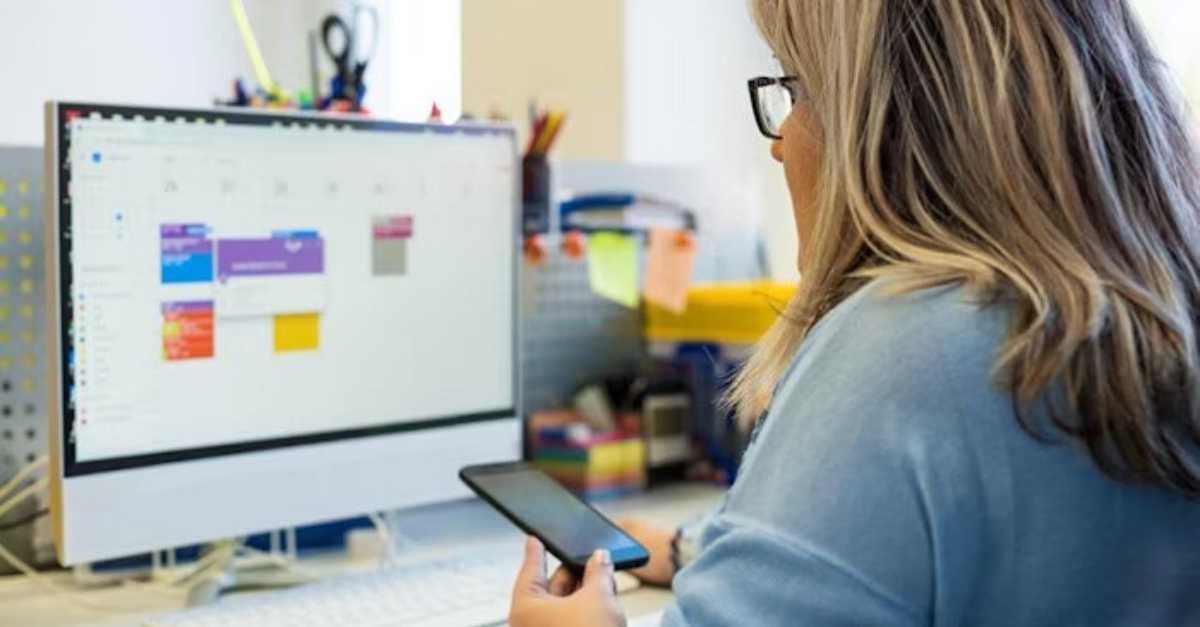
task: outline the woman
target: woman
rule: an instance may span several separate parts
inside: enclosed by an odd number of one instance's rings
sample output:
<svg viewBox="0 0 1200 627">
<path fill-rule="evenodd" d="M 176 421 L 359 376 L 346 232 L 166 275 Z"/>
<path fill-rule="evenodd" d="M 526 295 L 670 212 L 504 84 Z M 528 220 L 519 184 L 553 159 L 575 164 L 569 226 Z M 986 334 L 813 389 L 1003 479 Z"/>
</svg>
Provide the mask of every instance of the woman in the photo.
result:
<svg viewBox="0 0 1200 627">
<path fill-rule="evenodd" d="M 1198 163 L 1161 66 L 1124 0 L 754 0 L 757 22 L 789 76 L 753 83 L 761 130 L 775 139 L 770 152 L 784 165 L 802 246 L 800 291 L 735 382 L 731 398 L 742 418 L 758 423 L 739 478 L 702 533 L 699 555 L 672 582 L 677 597 L 664 616 L 667 625 L 1200 625 L 1200 393 L 1197 343 L 1200 272 Z M 593 560 L 580 586 L 566 572 L 540 579 L 541 548 L 532 540 L 514 592 L 512 625 L 623 625 L 603 556 Z M 780 123 L 768 102 L 782 87 L 794 102 Z M 673 574 L 660 547 L 648 574 L 665 582 Z M 653 548 L 664 546 L 665 534 L 642 525 L 634 531 Z"/>
</svg>

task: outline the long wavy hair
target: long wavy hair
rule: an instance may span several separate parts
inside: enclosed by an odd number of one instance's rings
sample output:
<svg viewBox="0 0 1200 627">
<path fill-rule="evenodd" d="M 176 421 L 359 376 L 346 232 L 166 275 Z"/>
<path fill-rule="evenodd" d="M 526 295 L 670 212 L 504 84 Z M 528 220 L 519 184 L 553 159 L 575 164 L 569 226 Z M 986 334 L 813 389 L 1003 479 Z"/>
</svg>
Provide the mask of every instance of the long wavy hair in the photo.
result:
<svg viewBox="0 0 1200 627">
<path fill-rule="evenodd" d="M 797 75 L 823 142 L 812 237 L 803 243 L 805 260 L 798 292 L 734 382 L 729 399 L 742 419 L 753 423 L 770 405 L 773 389 L 814 322 L 873 277 L 888 276 L 899 292 L 958 282 L 982 298 L 1001 299 L 1012 307 L 1011 328 L 995 359 L 996 383 L 1011 391 L 1019 423 L 1034 437 L 1048 435 L 1032 416 L 1052 385 L 1061 385 L 1070 406 L 1051 413 L 1054 428 L 1083 443 L 1101 470 L 1113 479 L 1159 485 L 1195 497 L 1200 496 L 1200 469 L 1194 456 L 1200 437 L 1197 324 L 1200 307 L 1200 171 L 1179 98 L 1137 19 L 1124 0 L 750 0 L 757 25 L 788 73 Z"/>
</svg>

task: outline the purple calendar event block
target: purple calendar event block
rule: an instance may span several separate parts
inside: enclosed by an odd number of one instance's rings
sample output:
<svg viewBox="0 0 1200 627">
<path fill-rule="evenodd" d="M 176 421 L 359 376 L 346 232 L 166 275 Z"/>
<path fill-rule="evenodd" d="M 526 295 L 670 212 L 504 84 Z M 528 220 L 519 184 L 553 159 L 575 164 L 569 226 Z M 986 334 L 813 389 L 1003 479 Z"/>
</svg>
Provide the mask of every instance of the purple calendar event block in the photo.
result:
<svg viewBox="0 0 1200 627">
<path fill-rule="evenodd" d="M 230 278 L 252 276 L 318 274 L 323 272 L 323 238 L 301 238 L 295 239 L 268 238 L 264 239 L 221 239 L 217 241 L 217 275 L 220 282 Z"/>
<path fill-rule="evenodd" d="M 212 311 L 214 306 L 212 300 L 206 300 L 202 301 L 175 301 L 162 303 L 161 309 L 164 314 L 183 313 L 195 313 Z"/>
</svg>

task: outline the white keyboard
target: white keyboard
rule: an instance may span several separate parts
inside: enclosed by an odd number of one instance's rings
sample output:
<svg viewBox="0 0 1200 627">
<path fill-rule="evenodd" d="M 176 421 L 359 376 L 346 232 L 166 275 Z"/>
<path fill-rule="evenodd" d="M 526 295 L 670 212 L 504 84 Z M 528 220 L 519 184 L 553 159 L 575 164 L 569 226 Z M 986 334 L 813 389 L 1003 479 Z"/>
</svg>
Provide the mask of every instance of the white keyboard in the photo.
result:
<svg viewBox="0 0 1200 627">
<path fill-rule="evenodd" d="M 158 616 L 145 623 L 152 627 L 280 626 L 297 627 L 306 625 L 371 627 L 382 626 L 463 627 L 503 624 L 507 617 L 512 585 L 520 560 L 498 560 L 491 556 L 483 558 L 455 558 L 389 567 L 373 572 L 343 576 L 282 591 L 243 597 L 231 596 L 211 605 Z"/>
<path fill-rule="evenodd" d="M 416 561 L 362 574 L 344 575 L 291 589 L 249 596 L 229 596 L 212 605 L 161 615 L 146 622 L 148 627 L 216 627 L 232 626 L 279 627 L 328 626 L 379 627 L 383 626 L 426 627 L 474 627 L 504 624 L 507 618 L 513 582 L 521 561 L 520 552 L 508 550 L 502 556 L 486 551 L 475 556 Z M 616 573 L 617 592 L 625 592 L 639 587 L 639 581 L 627 573 Z"/>
</svg>

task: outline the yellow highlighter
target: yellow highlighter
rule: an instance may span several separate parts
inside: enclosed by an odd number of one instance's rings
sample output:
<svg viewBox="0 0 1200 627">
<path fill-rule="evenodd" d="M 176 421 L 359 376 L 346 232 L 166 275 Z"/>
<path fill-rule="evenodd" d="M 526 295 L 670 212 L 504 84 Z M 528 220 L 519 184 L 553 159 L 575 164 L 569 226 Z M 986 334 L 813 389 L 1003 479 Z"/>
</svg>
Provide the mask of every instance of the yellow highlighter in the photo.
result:
<svg viewBox="0 0 1200 627">
<path fill-rule="evenodd" d="M 533 150 L 534 154 L 544 154 L 549 149 L 558 133 L 566 114 L 560 110 L 555 110 L 549 113 L 546 123 L 539 134 Z"/>
</svg>

